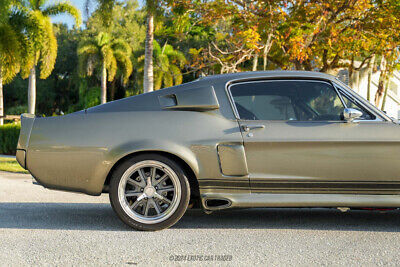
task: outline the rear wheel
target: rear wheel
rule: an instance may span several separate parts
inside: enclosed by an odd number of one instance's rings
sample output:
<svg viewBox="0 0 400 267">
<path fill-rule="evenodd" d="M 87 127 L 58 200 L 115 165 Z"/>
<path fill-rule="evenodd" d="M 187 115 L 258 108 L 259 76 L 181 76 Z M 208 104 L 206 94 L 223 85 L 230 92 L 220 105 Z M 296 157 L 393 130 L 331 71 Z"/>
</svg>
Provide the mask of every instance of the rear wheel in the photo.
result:
<svg viewBox="0 0 400 267">
<path fill-rule="evenodd" d="M 190 189 L 188 181 L 180 166 L 170 159 L 166 157 L 156 154 L 144 154 L 132 158 L 119 165 L 113 173 L 110 183 L 110 201 L 114 210 L 123 222 L 132 227 L 138 230 L 145 230 L 150 231 L 159 230 L 170 227 L 174 224 L 182 217 L 186 210 L 190 199 Z"/>
</svg>

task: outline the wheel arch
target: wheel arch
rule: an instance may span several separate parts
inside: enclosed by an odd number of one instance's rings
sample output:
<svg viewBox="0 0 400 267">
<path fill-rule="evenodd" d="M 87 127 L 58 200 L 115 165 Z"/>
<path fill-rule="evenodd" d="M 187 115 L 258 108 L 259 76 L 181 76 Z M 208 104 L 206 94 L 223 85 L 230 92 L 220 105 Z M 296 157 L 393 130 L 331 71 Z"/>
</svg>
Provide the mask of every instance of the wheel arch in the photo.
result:
<svg viewBox="0 0 400 267">
<path fill-rule="evenodd" d="M 111 168 L 106 177 L 103 188 L 103 192 L 108 192 L 108 189 L 112 175 L 116 168 L 121 164 L 127 160 L 136 156 L 146 154 L 156 154 L 164 156 L 169 158 L 178 164 L 184 171 L 189 181 L 191 193 L 191 198 L 200 198 L 199 188 L 199 184 L 197 179 L 197 175 L 193 167 L 185 160 L 181 157 L 172 153 L 164 151 L 158 150 L 143 150 L 141 151 L 135 151 L 125 155 L 117 160 Z"/>
</svg>

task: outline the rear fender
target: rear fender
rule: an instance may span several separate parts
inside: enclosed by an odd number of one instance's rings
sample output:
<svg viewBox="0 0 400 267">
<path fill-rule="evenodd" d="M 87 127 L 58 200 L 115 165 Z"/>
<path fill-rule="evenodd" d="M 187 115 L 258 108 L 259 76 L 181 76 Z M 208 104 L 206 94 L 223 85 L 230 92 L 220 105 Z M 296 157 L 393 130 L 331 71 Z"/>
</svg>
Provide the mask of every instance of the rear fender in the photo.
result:
<svg viewBox="0 0 400 267">
<path fill-rule="evenodd" d="M 112 163 L 110 169 L 120 160 L 125 157 L 132 154 L 142 152 L 161 152 L 168 153 L 174 155 L 178 157 L 187 163 L 197 177 L 199 173 L 199 164 L 197 159 L 194 153 L 187 147 L 172 142 L 164 141 L 146 140 L 137 141 L 126 143 L 112 149 L 108 154 L 109 159 Z M 104 177 L 105 182 L 106 177 Z"/>
</svg>

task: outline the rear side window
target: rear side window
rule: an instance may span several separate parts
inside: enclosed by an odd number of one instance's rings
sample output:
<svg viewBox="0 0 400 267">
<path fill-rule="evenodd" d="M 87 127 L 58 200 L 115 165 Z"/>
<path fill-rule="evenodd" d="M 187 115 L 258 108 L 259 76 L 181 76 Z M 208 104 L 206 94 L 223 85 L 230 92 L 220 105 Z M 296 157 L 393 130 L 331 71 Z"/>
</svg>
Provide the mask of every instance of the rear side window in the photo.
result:
<svg viewBox="0 0 400 267">
<path fill-rule="evenodd" d="M 295 81 L 259 81 L 235 84 L 230 87 L 231 93 L 241 120 L 273 120 L 296 121 L 335 121 L 342 120 L 342 115 L 344 107 L 340 99 L 332 85 L 328 83 L 320 81 Z"/>
</svg>

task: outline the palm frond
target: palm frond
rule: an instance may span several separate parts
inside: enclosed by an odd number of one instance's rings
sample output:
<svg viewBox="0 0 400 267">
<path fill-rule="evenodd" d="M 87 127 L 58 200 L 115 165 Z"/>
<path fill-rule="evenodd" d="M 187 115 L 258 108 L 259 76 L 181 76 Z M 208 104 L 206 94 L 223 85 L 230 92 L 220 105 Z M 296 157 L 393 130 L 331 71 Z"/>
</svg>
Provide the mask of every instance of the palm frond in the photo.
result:
<svg viewBox="0 0 400 267">
<path fill-rule="evenodd" d="M 157 41 L 155 39 L 153 42 L 153 55 L 156 59 L 158 57 L 162 54 L 162 50 L 161 47 Z"/>
<path fill-rule="evenodd" d="M 154 89 L 157 90 L 161 89 L 163 78 L 163 73 L 161 72 L 155 72 L 154 75 Z"/>
<path fill-rule="evenodd" d="M 50 16 L 62 14 L 68 14 L 72 16 L 74 18 L 75 22 L 75 26 L 78 27 L 80 26 L 82 22 L 81 18 L 81 14 L 79 10 L 69 2 L 65 0 L 65 2 L 56 3 L 56 4 L 46 7 L 42 12 L 44 16 Z"/>
<path fill-rule="evenodd" d="M 165 87 L 169 87 L 173 86 L 173 78 L 170 72 L 165 72 L 163 75 L 163 79 L 164 89 Z"/>
<path fill-rule="evenodd" d="M 115 77 L 117 69 L 117 62 L 114 56 L 114 52 L 110 46 L 108 45 L 104 45 L 101 49 L 101 53 L 104 64 L 105 63 L 108 74 L 108 81 L 113 81 Z"/>
<path fill-rule="evenodd" d="M 27 37 L 31 46 L 32 51 L 34 52 L 33 58 L 34 64 L 35 66 L 40 58 L 40 54 L 36 54 L 42 50 L 44 45 L 49 35 L 49 30 L 53 32 L 52 26 L 51 29 L 48 24 L 50 20 L 49 17 L 43 16 L 40 10 L 36 10 L 29 13 L 29 18 L 26 25 L 26 29 Z"/>
<path fill-rule="evenodd" d="M 166 53 L 169 58 L 170 58 L 173 63 L 179 65 L 182 69 L 184 66 L 187 62 L 185 55 L 181 52 L 176 50 L 171 50 Z"/>
<path fill-rule="evenodd" d="M 166 43 L 165 43 L 162 49 L 164 54 L 168 54 L 167 55 L 173 51 L 174 51 L 173 47 L 170 45 Z"/>
<path fill-rule="evenodd" d="M 33 10 L 39 10 L 39 9 L 41 5 L 41 1 L 43 0 L 29 0 L 30 8 Z"/>
<path fill-rule="evenodd" d="M 118 75 L 122 74 L 123 82 L 125 85 L 128 81 L 133 69 L 133 65 L 131 59 L 131 48 L 123 39 L 113 39 L 111 35 L 105 32 L 101 32 L 94 37 L 81 41 L 78 47 L 78 51 L 81 75 L 90 75 L 88 68 L 88 64 L 98 67 L 98 66 L 105 65 L 107 73 L 107 80 L 112 82 L 115 78 L 119 69 Z M 135 64 L 141 65 L 137 60 Z M 95 59 L 98 64 L 94 64 Z"/>
<path fill-rule="evenodd" d="M 169 58 L 165 55 L 162 55 L 157 58 L 156 57 L 155 66 L 157 68 L 161 71 L 167 72 L 169 70 L 170 62 Z"/>
<path fill-rule="evenodd" d="M 21 57 L 20 48 L 20 44 L 19 39 L 17 34 L 11 26 L 6 24 L 2 24 L 4 25 L 0 25 L 0 67 L 2 74 L 4 84 L 7 83 L 13 79 L 15 75 L 19 72 L 20 68 Z"/>
<path fill-rule="evenodd" d="M 80 55 L 89 54 L 97 54 L 99 53 L 99 49 L 96 45 L 91 42 L 85 42 L 80 44 L 79 44 L 77 52 L 80 57 Z"/>
<path fill-rule="evenodd" d="M 44 31 L 45 36 L 44 40 L 42 42 L 40 51 L 41 55 L 40 60 L 40 78 L 42 79 L 46 79 L 51 73 L 54 68 L 57 56 L 57 40 L 54 34 L 53 30 L 53 26 L 50 20 L 51 19 L 47 17 L 44 23 L 45 29 L 45 33 Z"/>
<path fill-rule="evenodd" d="M 88 65 L 88 63 L 90 55 L 86 54 L 80 54 L 78 61 L 78 74 L 82 77 L 86 77 L 86 75 L 91 76 L 91 74 L 89 74 Z"/>
<path fill-rule="evenodd" d="M 142 55 L 136 58 L 138 59 L 136 60 L 138 63 L 139 64 L 142 62 L 144 62 L 145 56 L 146 55 Z"/>
<path fill-rule="evenodd" d="M 118 69 L 118 65 L 116 60 L 115 57 L 112 57 L 107 67 L 108 77 L 107 77 L 109 82 L 112 82 L 114 79 L 116 75 Z"/>
<path fill-rule="evenodd" d="M 98 12 L 100 15 L 104 26 L 108 27 L 110 24 L 112 19 L 113 13 L 113 9 L 116 1 L 114 0 L 97 0 L 98 5 L 99 3 Z"/>
<path fill-rule="evenodd" d="M 95 38 L 98 46 L 101 47 L 106 46 L 104 45 L 109 45 L 111 40 L 111 36 L 107 33 L 103 32 L 100 32 Z"/>
<path fill-rule="evenodd" d="M 128 43 L 122 39 L 117 39 L 113 41 L 111 45 L 114 51 L 116 51 L 118 50 L 124 53 L 129 57 L 131 54 L 131 49 Z"/>
<path fill-rule="evenodd" d="M 114 55 L 117 61 L 119 66 L 122 70 L 123 76 L 123 82 L 125 85 L 128 81 L 133 69 L 132 63 L 130 59 L 126 54 L 122 53 L 119 51 L 114 51 Z"/>
<path fill-rule="evenodd" d="M 100 64 L 99 65 L 100 60 L 99 59 L 98 54 L 84 54 L 80 56 L 78 62 L 78 73 L 79 73 L 81 77 L 92 76 L 95 70 Z"/>
<path fill-rule="evenodd" d="M 27 31 L 38 26 L 38 22 L 34 20 L 31 14 L 24 8 L 20 8 L 20 6 L 16 5 L 18 8 L 12 10 L 8 18 L 8 24 L 14 29 L 18 39 L 19 45 L 18 47 L 15 47 L 15 49 L 19 50 L 21 55 L 20 61 L 21 67 L 21 76 L 24 78 L 29 75 L 29 70 L 33 67 L 34 63 L 33 56 L 33 42 L 30 41 L 28 37 Z"/>
<path fill-rule="evenodd" d="M 178 85 L 182 83 L 183 79 L 183 76 L 181 71 L 180 68 L 175 65 L 171 65 L 170 68 L 170 73 L 172 74 L 174 81 L 174 85 Z"/>
</svg>

